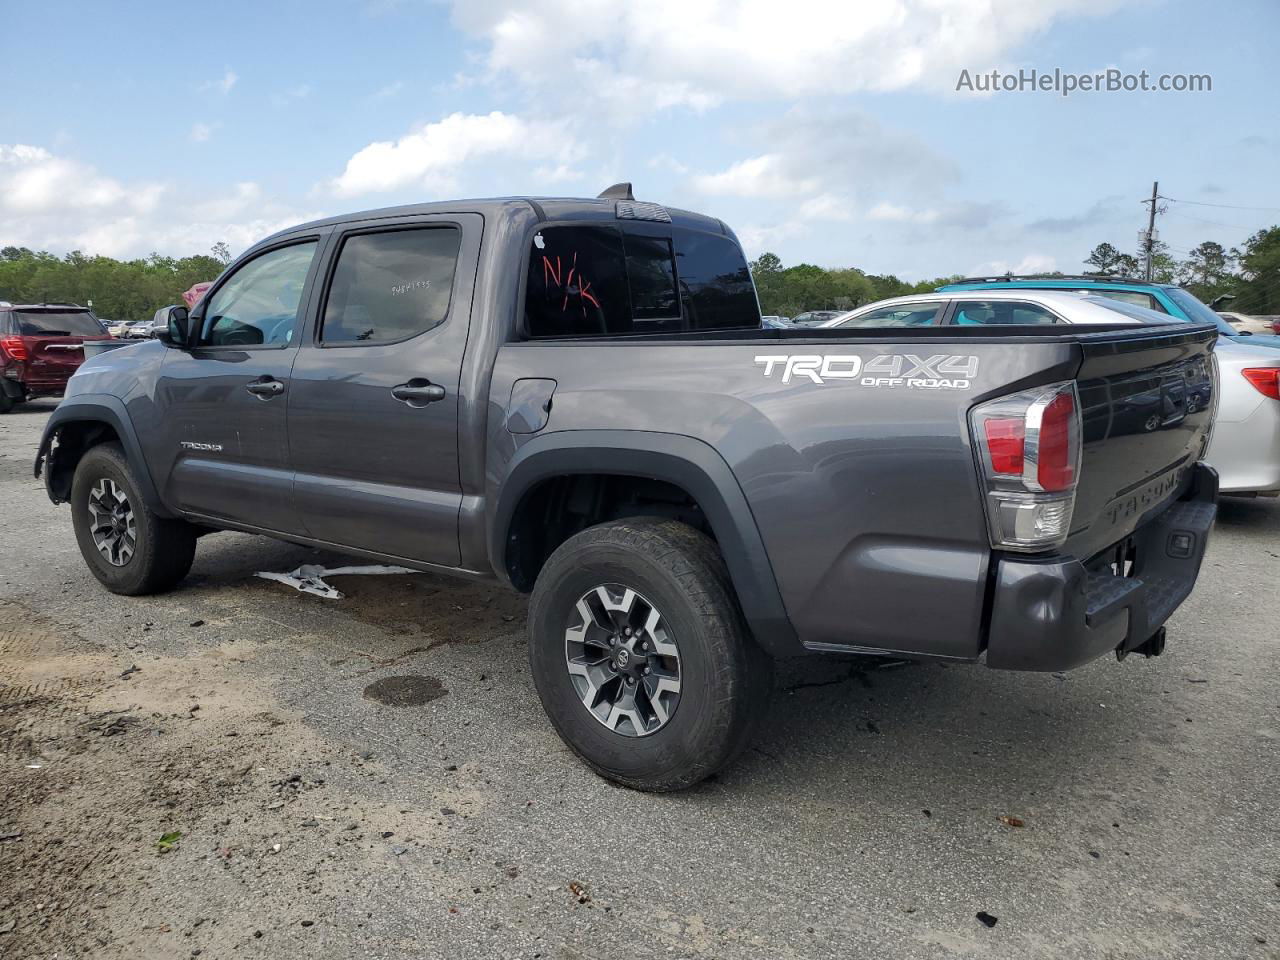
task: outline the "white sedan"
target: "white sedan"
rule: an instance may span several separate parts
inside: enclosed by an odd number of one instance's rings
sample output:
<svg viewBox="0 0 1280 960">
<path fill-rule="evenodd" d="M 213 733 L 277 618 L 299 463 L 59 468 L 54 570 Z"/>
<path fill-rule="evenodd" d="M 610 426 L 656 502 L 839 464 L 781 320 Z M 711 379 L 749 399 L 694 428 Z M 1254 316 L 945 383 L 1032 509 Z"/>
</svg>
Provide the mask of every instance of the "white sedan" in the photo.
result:
<svg viewBox="0 0 1280 960">
<path fill-rule="evenodd" d="M 1215 349 L 1219 377 L 1218 408 L 1206 460 L 1219 471 L 1221 493 L 1280 496 L 1280 349 L 1242 344 L 1220 336 Z M 851 311 L 821 325 L 826 328 L 895 327 L 930 325 L 1020 325 L 1054 323 L 1088 324 L 1125 322 L 1167 324 L 1181 320 L 1133 304 L 1098 296 L 1069 292 L 1012 289 L 920 294 L 876 302 Z"/>
</svg>

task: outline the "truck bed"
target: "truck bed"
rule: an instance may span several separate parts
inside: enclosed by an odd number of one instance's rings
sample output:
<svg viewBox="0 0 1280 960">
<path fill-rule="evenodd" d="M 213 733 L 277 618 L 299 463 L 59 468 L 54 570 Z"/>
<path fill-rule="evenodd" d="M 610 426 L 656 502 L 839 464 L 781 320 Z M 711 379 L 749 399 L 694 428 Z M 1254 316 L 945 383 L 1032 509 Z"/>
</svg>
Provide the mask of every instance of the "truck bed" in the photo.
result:
<svg viewBox="0 0 1280 960">
<path fill-rule="evenodd" d="M 554 380 L 554 401 L 546 428 L 539 436 L 503 437 L 491 457 L 489 495 L 496 497 L 503 468 L 528 443 L 547 444 L 556 432 L 604 429 L 634 438 L 644 433 L 694 437 L 721 458 L 737 480 L 758 526 L 789 623 L 809 648 L 886 651 L 973 661 L 985 650 L 990 582 L 1001 556 L 990 545 L 967 413 L 976 403 L 1032 387 L 1076 379 L 1083 410 L 1083 457 L 1071 534 L 1061 553 L 1083 562 L 1125 539 L 1141 522 L 1184 492 L 1210 426 L 1212 399 L 1207 360 L 1217 335 L 1211 326 L 1181 323 L 1165 325 L 883 328 L 857 331 L 761 330 L 513 342 L 499 348 L 490 393 L 491 403 L 507 406 L 517 379 Z M 921 363 L 936 376 L 894 377 Z M 601 465 L 610 461 L 607 438 L 599 437 Z"/>
</svg>

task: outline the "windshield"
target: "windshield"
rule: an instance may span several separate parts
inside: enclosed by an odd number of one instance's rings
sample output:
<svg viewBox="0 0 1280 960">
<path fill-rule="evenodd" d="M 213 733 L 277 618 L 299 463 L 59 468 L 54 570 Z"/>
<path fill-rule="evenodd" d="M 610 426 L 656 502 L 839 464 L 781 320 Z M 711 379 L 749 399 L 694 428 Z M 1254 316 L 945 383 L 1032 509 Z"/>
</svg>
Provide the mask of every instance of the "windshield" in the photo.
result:
<svg viewBox="0 0 1280 960">
<path fill-rule="evenodd" d="M 103 333 L 102 328 L 91 313 L 84 311 L 43 311 L 15 311 L 15 317 L 20 335 L 25 336 L 79 336 L 100 337 Z"/>
<path fill-rule="evenodd" d="M 1188 315 L 1194 321 L 1214 324 L 1220 333 L 1236 337 L 1239 333 L 1206 305 L 1201 302 L 1193 295 L 1181 288 L 1172 287 L 1166 288 L 1166 292 Z"/>
</svg>

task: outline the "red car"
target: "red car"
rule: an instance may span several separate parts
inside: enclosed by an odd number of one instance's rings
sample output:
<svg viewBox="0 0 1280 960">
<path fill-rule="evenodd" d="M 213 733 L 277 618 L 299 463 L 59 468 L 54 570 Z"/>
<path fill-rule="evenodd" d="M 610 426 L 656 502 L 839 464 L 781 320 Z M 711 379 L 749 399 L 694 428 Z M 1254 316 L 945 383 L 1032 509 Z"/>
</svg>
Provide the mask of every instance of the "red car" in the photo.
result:
<svg viewBox="0 0 1280 960">
<path fill-rule="evenodd" d="M 111 339 L 90 309 L 74 304 L 16 305 L 0 301 L 0 414 L 9 412 L 14 405 L 35 397 L 62 394 L 70 377 L 86 359 L 81 345 L 86 340 Z"/>
</svg>

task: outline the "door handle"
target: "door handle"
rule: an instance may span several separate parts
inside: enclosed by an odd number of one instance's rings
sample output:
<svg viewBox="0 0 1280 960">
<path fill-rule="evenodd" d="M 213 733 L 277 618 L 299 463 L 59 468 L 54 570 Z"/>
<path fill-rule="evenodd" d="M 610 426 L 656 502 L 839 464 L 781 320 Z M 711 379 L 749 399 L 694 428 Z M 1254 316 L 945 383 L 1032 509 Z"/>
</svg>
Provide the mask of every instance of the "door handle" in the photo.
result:
<svg viewBox="0 0 1280 960">
<path fill-rule="evenodd" d="M 431 383 L 427 380 L 422 378 L 415 378 L 406 383 L 393 387 L 391 393 L 394 398 L 412 407 L 418 408 L 445 398 L 446 392 L 443 386 Z"/>
<path fill-rule="evenodd" d="M 265 400 L 278 395 L 284 392 L 285 386 L 283 382 L 273 379 L 265 379 L 252 382 L 246 386 L 247 391 Z"/>
</svg>

